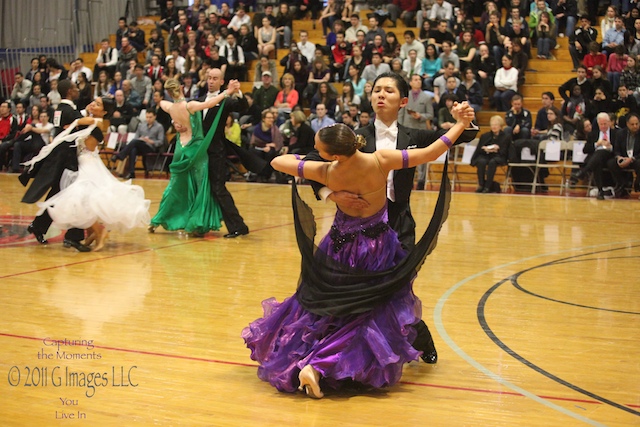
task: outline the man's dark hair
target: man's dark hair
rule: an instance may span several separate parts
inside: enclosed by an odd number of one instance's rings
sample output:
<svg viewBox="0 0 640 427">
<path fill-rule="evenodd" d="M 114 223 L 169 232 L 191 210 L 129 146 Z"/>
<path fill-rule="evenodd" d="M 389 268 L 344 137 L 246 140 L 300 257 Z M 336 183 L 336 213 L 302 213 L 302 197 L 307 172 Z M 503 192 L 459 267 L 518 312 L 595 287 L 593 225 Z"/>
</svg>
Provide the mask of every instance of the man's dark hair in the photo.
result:
<svg viewBox="0 0 640 427">
<path fill-rule="evenodd" d="M 390 78 L 394 80 L 395 84 L 399 91 L 402 98 L 407 97 L 409 92 L 409 88 L 407 83 L 405 79 L 400 75 L 394 72 L 385 72 L 376 77 L 373 83 L 374 88 L 377 81 L 382 78 Z"/>
<path fill-rule="evenodd" d="M 404 32 L 404 36 L 409 36 L 413 39 L 415 39 L 415 33 L 411 30 L 407 30 Z"/>
<path fill-rule="evenodd" d="M 69 91 L 73 85 L 72 81 L 68 79 L 61 79 L 63 80 L 59 80 L 58 87 L 58 91 L 62 99 L 66 99 Z"/>
<path fill-rule="evenodd" d="M 555 97 L 553 93 L 548 91 L 547 92 L 543 92 L 542 95 L 542 96 L 546 96 L 545 95 L 551 99 L 552 101 L 555 100 Z"/>
</svg>

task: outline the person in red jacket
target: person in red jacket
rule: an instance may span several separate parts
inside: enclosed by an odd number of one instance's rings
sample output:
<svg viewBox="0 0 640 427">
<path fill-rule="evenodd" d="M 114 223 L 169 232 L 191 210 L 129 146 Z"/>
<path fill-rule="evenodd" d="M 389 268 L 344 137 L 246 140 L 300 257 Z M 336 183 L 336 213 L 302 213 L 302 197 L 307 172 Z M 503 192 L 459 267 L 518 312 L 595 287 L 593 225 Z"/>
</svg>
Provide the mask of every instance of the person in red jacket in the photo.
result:
<svg viewBox="0 0 640 427">
<path fill-rule="evenodd" d="M 389 13 L 389 19 L 391 20 L 394 27 L 396 26 L 396 22 L 398 18 L 402 19 L 406 27 L 413 27 L 416 25 L 413 24 L 418 7 L 418 0 L 393 0 L 391 4 L 388 5 L 387 9 Z"/>
</svg>

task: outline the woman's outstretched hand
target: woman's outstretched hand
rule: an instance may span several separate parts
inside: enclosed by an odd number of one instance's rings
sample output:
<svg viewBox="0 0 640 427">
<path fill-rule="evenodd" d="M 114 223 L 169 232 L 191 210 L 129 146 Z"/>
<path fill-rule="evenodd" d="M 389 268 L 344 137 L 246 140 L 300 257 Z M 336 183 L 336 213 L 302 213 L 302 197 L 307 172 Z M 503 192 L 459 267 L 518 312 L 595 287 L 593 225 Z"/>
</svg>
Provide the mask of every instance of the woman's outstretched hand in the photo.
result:
<svg viewBox="0 0 640 427">
<path fill-rule="evenodd" d="M 238 92 L 240 89 L 240 83 L 239 81 L 234 79 L 229 81 L 228 85 L 226 90 L 228 95 L 231 96 Z"/>
</svg>

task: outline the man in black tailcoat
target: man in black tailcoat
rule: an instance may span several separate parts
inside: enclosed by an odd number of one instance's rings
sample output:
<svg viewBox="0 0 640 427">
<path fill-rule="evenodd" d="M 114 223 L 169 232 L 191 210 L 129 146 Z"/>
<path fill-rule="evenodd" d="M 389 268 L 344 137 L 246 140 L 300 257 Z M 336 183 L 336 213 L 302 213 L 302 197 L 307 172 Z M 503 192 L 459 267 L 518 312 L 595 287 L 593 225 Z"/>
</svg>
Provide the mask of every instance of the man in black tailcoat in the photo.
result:
<svg viewBox="0 0 640 427">
<path fill-rule="evenodd" d="M 445 130 L 438 131 L 411 129 L 397 123 L 398 111 L 408 103 L 409 88 L 405 80 L 395 72 L 382 73 L 376 78 L 372 95 L 372 107 L 376 114 L 375 122 L 355 131 L 365 137 L 366 145 L 361 151 L 371 153 L 379 149 L 406 149 L 426 147 L 445 134 Z M 409 202 L 414 182 L 415 167 L 393 171 L 392 185 L 388 182 L 388 203 L 389 224 L 397 233 L 400 241 L 405 249 L 410 250 L 415 246 L 415 221 L 412 216 Z M 417 338 L 412 344 L 414 348 L 423 352 L 422 359 L 428 363 L 437 363 L 437 354 L 431 334 L 425 322 L 421 320 L 416 326 Z M 358 196 L 344 192 L 333 193 L 321 184 L 313 182 L 311 184 L 318 199 L 340 200 L 344 204 L 354 203 L 354 207 L 363 202 Z M 478 128 L 465 130 L 455 143 L 469 142 L 477 136 Z M 304 158 L 310 160 L 322 160 L 315 150 Z"/>
<path fill-rule="evenodd" d="M 224 129 L 227 118 L 230 113 L 236 111 L 245 111 L 249 108 L 246 101 L 240 94 L 240 97 L 229 97 L 224 102 L 223 110 L 213 137 L 208 149 L 209 159 L 209 173 L 212 195 L 220 206 L 223 218 L 228 231 L 224 238 L 233 238 L 248 234 L 249 230 L 235 205 L 233 198 L 225 186 L 228 170 L 227 157 L 230 149 L 237 146 L 226 139 Z M 213 68 L 208 71 L 207 78 L 208 93 L 198 100 L 203 101 L 218 94 L 224 83 L 223 77 L 220 69 Z M 207 135 L 220 108 L 221 104 L 213 108 L 203 110 L 203 133 Z M 251 170 L 255 168 L 262 169 L 259 165 L 249 165 L 241 158 L 246 168 Z M 264 166 L 264 161 L 256 163 Z"/>
<path fill-rule="evenodd" d="M 65 169 L 72 171 L 78 171 L 77 148 L 72 146 L 75 142 L 64 142 L 54 148 L 48 156 L 34 166 L 33 170 L 26 170 L 19 178 L 22 184 L 26 186 L 29 180 L 33 177 L 33 182 L 24 195 L 22 202 L 27 203 L 36 203 L 48 190 L 47 199 L 60 192 L 60 181 Z M 79 91 L 76 84 L 67 79 L 59 80 L 58 91 L 63 99 L 54 113 L 54 134 L 58 134 L 68 127 L 73 121 L 82 117 L 73 101 L 79 97 Z M 34 234 L 39 243 L 44 244 L 48 243 L 44 236 L 53 221 L 46 210 L 36 217 L 28 227 L 28 231 Z M 68 247 L 73 247 L 81 252 L 87 252 L 91 249 L 80 242 L 84 239 L 84 229 L 68 229 L 64 237 L 63 246 Z"/>
</svg>

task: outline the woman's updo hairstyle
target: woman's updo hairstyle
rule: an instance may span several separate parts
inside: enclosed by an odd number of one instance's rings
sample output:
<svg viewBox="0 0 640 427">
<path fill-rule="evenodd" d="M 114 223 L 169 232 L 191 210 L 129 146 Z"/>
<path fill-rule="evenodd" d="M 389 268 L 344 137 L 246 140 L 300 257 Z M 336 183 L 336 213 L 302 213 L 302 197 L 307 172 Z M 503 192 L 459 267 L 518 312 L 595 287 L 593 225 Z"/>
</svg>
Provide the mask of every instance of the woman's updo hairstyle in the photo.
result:
<svg viewBox="0 0 640 427">
<path fill-rule="evenodd" d="M 165 82 L 164 87 L 169 93 L 171 97 L 175 99 L 179 99 L 183 97 L 179 81 L 174 78 L 170 78 Z"/>
<path fill-rule="evenodd" d="M 105 116 L 102 118 L 106 119 L 110 119 L 115 110 L 116 104 L 115 105 L 115 100 L 112 98 L 106 97 L 102 97 L 103 108 L 105 112 Z"/>
<path fill-rule="evenodd" d="M 364 136 L 355 134 L 348 126 L 339 123 L 322 128 L 318 132 L 320 140 L 327 146 L 327 152 L 332 155 L 341 155 L 350 156 L 354 154 L 356 150 L 363 148 L 367 144 Z"/>
</svg>

